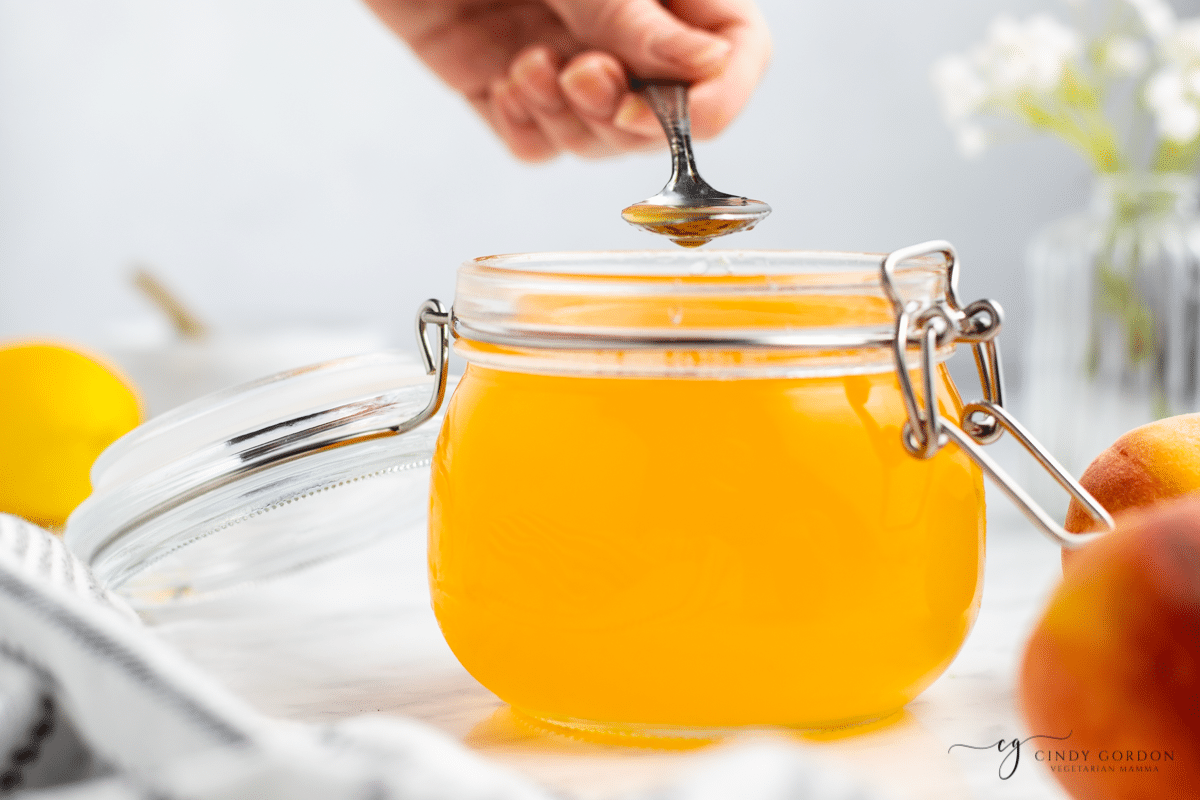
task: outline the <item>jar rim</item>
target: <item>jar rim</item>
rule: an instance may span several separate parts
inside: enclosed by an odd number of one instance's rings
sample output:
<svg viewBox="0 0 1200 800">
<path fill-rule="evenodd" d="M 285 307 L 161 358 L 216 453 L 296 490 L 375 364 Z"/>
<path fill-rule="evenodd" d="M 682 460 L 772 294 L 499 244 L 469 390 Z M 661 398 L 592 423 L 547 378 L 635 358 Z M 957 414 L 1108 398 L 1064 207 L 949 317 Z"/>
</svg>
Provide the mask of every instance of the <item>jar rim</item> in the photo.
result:
<svg viewBox="0 0 1200 800">
<path fill-rule="evenodd" d="M 895 333 L 895 305 L 881 274 L 886 254 L 826 251 L 678 251 L 559 252 L 489 256 L 468 261 L 459 269 L 453 317 L 456 350 L 470 362 L 522 371 L 624 374 L 720 375 L 725 377 L 811 374 L 814 357 L 821 360 L 821 371 L 848 365 L 853 372 L 887 369 Z M 902 262 L 888 279 L 893 290 L 917 315 L 947 299 L 953 276 L 946 258 L 922 255 Z M 736 354 L 745 351 L 775 351 L 755 366 Z M 663 353 L 700 352 L 698 357 L 663 363 Z"/>
<path fill-rule="evenodd" d="M 880 265 L 887 254 L 863 251 L 789 250 L 674 250 L 553 251 L 533 253 L 508 253 L 476 257 L 463 263 L 459 275 L 485 270 L 517 277 L 522 275 L 550 277 L 573 280 L 588 279 L 620 280 L 625 279 L 671 281 L 684 277 L 690 284 L 725 283 L 757 277 L 788 277 L 800 280 L 828 282 L 828 278 L 842 276 L 846 283 L 856 285 L 864 281 L 878 283 Z M 906 261 L 907 268 L 944 266 L 944 262 L 931 255 Z"/>
</svg>

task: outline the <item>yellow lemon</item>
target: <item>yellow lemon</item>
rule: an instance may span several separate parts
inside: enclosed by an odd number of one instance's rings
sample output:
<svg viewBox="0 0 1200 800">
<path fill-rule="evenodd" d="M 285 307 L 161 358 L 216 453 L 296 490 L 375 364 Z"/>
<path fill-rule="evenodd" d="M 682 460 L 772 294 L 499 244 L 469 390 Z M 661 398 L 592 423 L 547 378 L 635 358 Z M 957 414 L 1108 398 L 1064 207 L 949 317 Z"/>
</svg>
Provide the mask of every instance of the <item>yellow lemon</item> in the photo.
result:
<svg viewBox="0 0 1200 800">
<path fill-rule="evenodd" d="M 69 348 L 53 344 L 23 342 L 0 345 L 0 510 L 52 528 L 62 525 L 71 511 L 91 492 L 89 470 L 102 450 L 141 421 L 142 410 L 138 397 L 127 382 L 94 358 Z"/>
</svg>

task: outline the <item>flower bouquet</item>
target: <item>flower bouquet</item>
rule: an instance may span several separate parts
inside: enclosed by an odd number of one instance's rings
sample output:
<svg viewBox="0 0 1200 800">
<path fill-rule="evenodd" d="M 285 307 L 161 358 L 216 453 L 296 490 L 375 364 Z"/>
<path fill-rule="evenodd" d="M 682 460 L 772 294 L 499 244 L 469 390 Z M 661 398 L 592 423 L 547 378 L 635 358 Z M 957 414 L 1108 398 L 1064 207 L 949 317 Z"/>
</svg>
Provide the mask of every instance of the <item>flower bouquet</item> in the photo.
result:
<svg viewBox="0 0 1200 800">
<path fill-rule="evenodd" d="M 992 23 L 984 41 L 965 53 L 943 57 L 933 66 L 932 77 L 960 150 L 972 156 L 1026 128 L 1061 138 L 1086 159 L 1098 177 L 1091 209 L 1048 226 L 1030 247 L 1028 265 L 1031 310 L 1023 396 L 1030 428 L 1076 474 L 1106 445 L 1128 429 L 1166 415 L 1196 409 L 1200 371 L 1200 229 L 1195 172 L 1200 156 L 1200 18 L 1180 19 L 1163 0 L 1077 0 L 1071 3 L 1071 26 L 1043 13 L 1022 21 L 1003 16 Z"/>
</svg>

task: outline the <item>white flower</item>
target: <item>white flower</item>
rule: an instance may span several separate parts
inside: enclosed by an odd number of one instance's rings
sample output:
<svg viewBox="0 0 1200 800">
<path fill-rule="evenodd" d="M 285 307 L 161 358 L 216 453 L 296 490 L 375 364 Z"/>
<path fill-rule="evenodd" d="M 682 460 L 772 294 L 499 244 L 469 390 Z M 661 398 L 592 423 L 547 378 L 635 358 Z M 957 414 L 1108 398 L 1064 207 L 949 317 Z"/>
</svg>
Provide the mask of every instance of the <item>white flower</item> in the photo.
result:
<svg viewBox="0 0 1200 800">
<path fill-rule="evenodd" d="M 1147 83 L 1142 96 L 1153 114 L 1157 128 L 1164 138 L 1180 144 L 1191 142 L 1200 132 L 1200 19 L 1189 19 L 1176 25 L 1162 41 L 1160 51 L 1164 64 Z"/>
<path fill-rule="evenodd" d="M 946 119 L 953 124 L 983 110 L 989 105 L 1002 105 L 1015 95 L 1025 91 L 1050 92 L 1060 86 L 1066 65 L 1082 53 L 1080 34 L 1044 14 L 1033 16 L 1024 22 L 1005 16 L 997 18 L 989 28 L 987 39 L 966 54 L 946 56 L 934 64 L 931 77 L 939 93 Z"/>
<path fill-rule="evenodd" d="M 1144 93 L 1144 99 L 1148 105 L 1155 109 L 1164 108 L 1185 100 L 1186 94 L 1182 73 L 1176 68 L 1165 68 L 1158 71 L 1147 83 Z"/>
<path fill-rule="evenodd" d="M 1176 19 L 1174 10 L 1163 0 L 1127 0 L 1139 16 L 1148 34 L 1155 39 L 1161 39 L 1171 34 L 1175 27 Z"/>
<path fill-rule="evenodd" d="M 940 59 L 934 64 L 931 74 L 932 80 L 941 98 L 946 120 L 952 122 L 963 119 L 978 111 L 987 100 L 989 93 L 989 86 L 969 59 L 963 56 L 951 55 Z"/>
<path fill-rule="evenodd" d="M 1165 59 L 1170 62 L 1180 65 L 1200 64 L 1200 19 L 1189 19 L 1178 25 L 1162 43 L 1162 52 Z"/>
<path fill-rule="evenodd" d="M 998 17 L 989 27 L 987 39 L 964 55 L 950 55 L 938 60 L 932 68 L 931 77 L 940 97 L 944 116 L 954 131 L 958 149 L 968 157 L 979 155 L 989 144 L 989 132 L 975 120 L 976 115 L 1004 109 L 1015 110 L 1026 93 L 1050 93 L 1061 86 L 1068 63 L 1079 58 L 1083 50 L 1080 34 L 1042 13 L 1022 22 L 1007 16 Z M 1128 61 L 1130 53 L 1118 53 Z"/>
<path fill-rule="evenodd" d="M 1195 105 L 1188 103 L 1179 103 L 1161 111 L 1156 116 L 1156 122 L 1164 138 L 1181 144 L 1185 144 L 1193 140 L 1200 131 L 1200 112 Z"/>
<path fill-rule="evenodd" d="M 993 21 L 989 29 L 987 41 L 975 49 L 971 55 L 996 91 L 1005 94 L 1028 90 L 1047 92 L 1057 87 L 1061 81 L 1066 64 L 1079 56 L 1082 51 L 1080 36 L 1075 30 L 1063 25 L 1048 15 L 1037 14 L 1022 23 L 1010 17 L 1002 16 Z"/>
<path fill-rule="evenodd" d="M 1165 67 L 1157 72 L 1147 83 L 1144 94 L 1144 99 L 1153 112 L 1158 130 L 1167 139 L 1182 144 L 1192 141 L 1200 132 L 1200 111 L 1197 107 L 1197 96 L 1193 87 L 1200 84 L 1200 71 L 1190 71 L 1186 73 L 1175 67 Z"/>
<path fill-rule="evenodd" d="M 1144 44 L 1140 41 L 1126 37 L 1115 37 L 1105 45 L 1102 56 L 1104 65 L 1110 72 L 1120 75 L 1136 75 L 1141 73 L 1149 63 L 1149 54 Z"/>
</svg>

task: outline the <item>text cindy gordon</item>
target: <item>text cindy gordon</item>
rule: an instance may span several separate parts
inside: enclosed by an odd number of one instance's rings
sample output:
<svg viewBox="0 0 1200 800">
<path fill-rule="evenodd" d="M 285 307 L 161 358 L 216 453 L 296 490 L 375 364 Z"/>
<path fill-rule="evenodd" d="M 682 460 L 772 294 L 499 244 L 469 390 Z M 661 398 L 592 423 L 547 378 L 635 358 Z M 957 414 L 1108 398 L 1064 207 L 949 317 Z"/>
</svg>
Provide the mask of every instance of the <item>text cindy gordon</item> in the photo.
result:
<svg viewBox="0 0 1200 800">
<path fill-rule="evenodd" d="M 1050 770 L 1056 772 L 1158 772 L 1160 764 L 1175 762 L 1174 750 L 1111 750 L 1107 749 L 1091 750 L 1076 749 L 1056 750 L 1047 750 L 1034 751 L 1035 760 L 1046 763 Z"/>
</svg>

